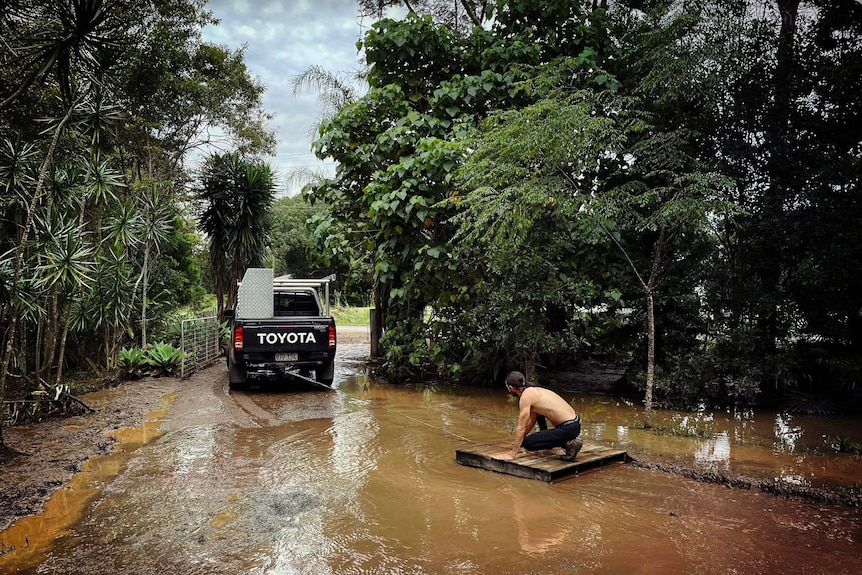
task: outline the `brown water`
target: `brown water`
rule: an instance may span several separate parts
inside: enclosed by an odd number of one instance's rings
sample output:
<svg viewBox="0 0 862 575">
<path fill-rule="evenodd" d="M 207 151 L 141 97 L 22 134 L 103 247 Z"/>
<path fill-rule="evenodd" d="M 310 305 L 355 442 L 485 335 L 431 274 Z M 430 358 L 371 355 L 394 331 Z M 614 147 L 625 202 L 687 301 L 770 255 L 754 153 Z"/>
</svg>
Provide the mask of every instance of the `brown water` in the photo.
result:
<svg viewBox="0 0 862 575">
<path fill-rule="evenodd" d="M 551 485 L 456 465 L 454 451 L 471 443 L 508 443 L 517 416 L 515 403 L 499 390 L 397 387 L 343 372 L 334 392 L 227 394 L 223 383 L 179 394 L 151 442 L 95 462 L 67 492 L 62 520 L 35 520 L 25 528 L 31 552 L 14 552 L 0 558 L 0 573 L 175 574 L 425 574 L 448 573 L 482 574 L 862 573 L 862 518 L 858 509 L 820 506 L 787 500 L 770 495 L 694 482 L 675 475 L 620 464 Z M 635 406 L 607 398 L 569 396 L 584 416 L 584 437 L 641 453 L 661 453 L 682 463 L 815 484 L 822 481 L 849 484 L 862 479 L 862 457 L 827 454 L 824 439 L 838 432 L 859 438 L 859 421 L 824 421 L 762 413 L 660 413 L 657 423 L 680 434 L 698 431 L 699 437 L 661 435 L 631 427 L 641 416 Z M 20 523 L 0 535 L 5 544 Z"/>
</svg>

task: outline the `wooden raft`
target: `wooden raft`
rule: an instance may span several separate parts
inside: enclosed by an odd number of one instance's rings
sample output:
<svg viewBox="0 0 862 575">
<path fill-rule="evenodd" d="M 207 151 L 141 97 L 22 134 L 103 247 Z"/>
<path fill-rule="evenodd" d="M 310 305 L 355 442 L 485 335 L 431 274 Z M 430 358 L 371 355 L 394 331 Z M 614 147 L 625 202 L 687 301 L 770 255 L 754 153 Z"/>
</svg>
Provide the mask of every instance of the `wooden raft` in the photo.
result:
<svg viewBox="0 0 862 575">
<path fill-rule="evenodd" d="M 549 450 L 521 455 L 518 459 L 507 461 L 493 458 L 506 451 L 510 445 L 475 445 L 469 448 L 456 450 L 456 461 L 460 464 L 524 478 L 541 480 L 547 483 L 601 467 L 612 462 L 624 461 L 627 455 L 625 451 L 585 442 L 575 461 L 569 462 L 561 459 L 562 449 Z"/>
</svg>

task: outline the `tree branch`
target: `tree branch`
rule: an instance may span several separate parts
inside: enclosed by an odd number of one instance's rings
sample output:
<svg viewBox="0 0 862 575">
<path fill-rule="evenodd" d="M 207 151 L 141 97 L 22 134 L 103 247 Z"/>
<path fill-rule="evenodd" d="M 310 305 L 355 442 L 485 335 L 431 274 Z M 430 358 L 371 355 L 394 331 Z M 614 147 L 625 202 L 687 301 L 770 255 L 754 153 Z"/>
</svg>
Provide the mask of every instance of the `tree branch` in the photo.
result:
<svg viewBox="0 0 862 575">
<path fill-rule="evenodd" d="M 471 21 L 475 26 L 480 26 L 482 23 L 481 19 L 477 16 L 476 12 L 470 4 L 469 0 L 461 0 L 460 2 Z"/>
</svg>

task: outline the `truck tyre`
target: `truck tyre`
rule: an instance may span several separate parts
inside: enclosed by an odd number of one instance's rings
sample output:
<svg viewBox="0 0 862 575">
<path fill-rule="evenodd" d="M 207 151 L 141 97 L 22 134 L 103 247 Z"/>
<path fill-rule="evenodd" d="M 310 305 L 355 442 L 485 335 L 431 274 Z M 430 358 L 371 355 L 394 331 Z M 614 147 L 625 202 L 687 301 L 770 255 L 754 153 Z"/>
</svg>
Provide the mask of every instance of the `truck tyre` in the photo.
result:
<svg viewBox="0 0 862 575">
<path fill-rule="evenodd" d="M 247 388 L 246 375 L 245 370 L 238 367 L 232 362 L 229 361 L 229 387 L 233 390 L 242 390 Z"/>
<path fill-rule="evenodd" d="M 334 360 L 330 360 L 322 365 L 320 368 L 316 370 L 316 376 L 317 381 L 328 386 L 332 385 L 334 378 Z"/>
</svg>

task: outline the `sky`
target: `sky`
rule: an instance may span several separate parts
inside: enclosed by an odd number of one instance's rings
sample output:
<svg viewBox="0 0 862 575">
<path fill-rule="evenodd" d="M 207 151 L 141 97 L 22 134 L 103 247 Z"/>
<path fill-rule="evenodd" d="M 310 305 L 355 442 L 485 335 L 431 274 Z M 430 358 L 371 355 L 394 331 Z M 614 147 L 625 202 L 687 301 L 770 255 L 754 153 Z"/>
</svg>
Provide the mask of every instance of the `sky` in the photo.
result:
<svg viewBox="0 0 862 575">
<path fill-rule="evenodd" d="M 291 79 L 312 65 L 318 65 L 335 74 L 350 75 L 361 66 L 356 44 L 373 22 L 369 19 L 359 19 L 356 0 L 209 0 L 207 7 L 220 22 L 217 26 L 207 26 L 203 32 L 203 41 L 223 45 L 235 50 L 246 44 L 245 61 L 250 71 L 266 88 L 262 101 L 264 110 L 274 116 L 269 126 L 277 132 L 277 156 L 264 158 L 279 174 L 279 196 L 296 194 L 298 186 L 287 187 L 286 178 L 292 169 L 303 166 L 315 170 L 323 170 L 330 175 L 334 174 L 334 164 L 319 162 L 311 151 L 311 130 L 321 115 L 316 92 L 309 90 L 295 97 L 291 85 Z"/>
</svg>

